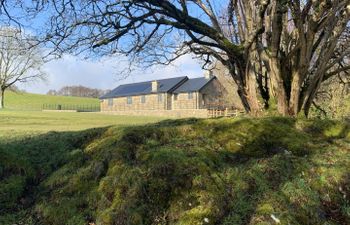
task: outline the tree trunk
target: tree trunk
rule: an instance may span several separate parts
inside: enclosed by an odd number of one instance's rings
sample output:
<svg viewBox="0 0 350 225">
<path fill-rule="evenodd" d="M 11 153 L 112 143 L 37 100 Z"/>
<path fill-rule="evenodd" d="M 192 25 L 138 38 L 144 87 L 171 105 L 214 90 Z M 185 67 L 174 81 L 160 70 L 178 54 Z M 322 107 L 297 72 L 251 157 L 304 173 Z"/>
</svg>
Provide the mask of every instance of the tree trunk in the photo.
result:
<svg viewBox="0 0 350 225">
<path fill-rule="evenodd" d="M 242 88 L 239 88 L 238 90 L 238 94 L 244 107 L 246 112 L 253 115 L 254 116 L 258 115 L 261 111 L 261 107 L 258 100 L 256 94 L 256 90 L 254 94 L 254 90 L 253 87 L 255 88 L 256 85 L 255 84 L 252 80 L 249 80 L 248 85 Z"/>
<path fill-rule="evenodd" d="M 293 71 L 292 76 L 292 80 L 290 96 L 289 105 L 289 113 L 291 116 L 295 116 L 299 113 L 300 107 L 300 98 L 301 84 L 300 73 L 297 71 Z"/>
<path fill-rule="evenodd" d="M 246 112 L 253 115 L 257 115 L 261 110 L 261 108 L 257 97 L 256 90 L 256 81 L 253 79 L 248 79 L 244 84 L 239 80 L 235 80 L 238 89 L 237 92 L 243 106 Z"/>
<path fill-rule="evenodd" d="M 246 79 L 245 85 L 245 89 L 248 96 L 248 99 L 247 97 L 250 107 L 250 113 L 255 116 L 259 114 L 262 110 L 261 104 L 259 102 L 257 92 L 257 82 L 256 77 L 253 66 L 250 62 L 248 66 L 247 64 L 247 69 L 245 73 L 245 81 Z"/>
<path fill-rule="evenodd" d="M 271 72 L 270 70 L 271 83 L 272 89 L 277 102 L 277 109 L 280 114 L 284 116 L 289 115 L 288 110 L 288 103 L 285 89 L 282 77 L 280 65 L 277 58 L 270 58 L 270 66 Z"/>
<path fill-rule="evenodd" d="M 311 91 L 311 92 L 306 99 L 305 104 L 304 102 L 304 106 L 303 108 L 305 116 L 308 117 L 309 115 L 310 109 L 311 107 L 316 94 L 320 86 L 321 82 L 322 81 L 318 81 L 314 88 Z M 323 77 L 322 75 L 321 80 Z"/>
<path fill-rule="evenodd" d="M 5 92 L 5 91 L 6 90 L 2 89 L 0 91 L 0 109 L 3 109 L 4 107 L 4 98 L 5 94 L 4 96 Z"/>
<path fill-rule="evenodd" d="M 247 113 L 250 113 L 251 110 L 248 98 L 247 99 L 247 94 L 244 89 L 243 89 L 239 87 L 238 88 L 238 92 L 237 90 L 238 95 L 240 98 L 242 104 L 244 108 Z"/>
<path fill-rule="evenodd" d="M 254 72 L 253 67 L 249 66 L 237 66 L 236 68 L 237 70 L 232 69 L 230 72 L 237 86 L 238 90 L 238 94 L 240 98 L 244 108 L 246 112 L 255 116 L 259 114 L 260 111 L 261 113 L 262 108 L 260 103 L 259 102 L 257 92 L 257 81 Z"/>
</svg>

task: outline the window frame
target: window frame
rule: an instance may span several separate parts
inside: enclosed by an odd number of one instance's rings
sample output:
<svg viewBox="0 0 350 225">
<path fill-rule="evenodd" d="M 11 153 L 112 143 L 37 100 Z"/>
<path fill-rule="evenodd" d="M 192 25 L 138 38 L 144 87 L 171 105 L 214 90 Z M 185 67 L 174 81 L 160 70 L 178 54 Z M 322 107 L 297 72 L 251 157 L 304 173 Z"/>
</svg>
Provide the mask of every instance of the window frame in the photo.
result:
<svg viewBox="0 0 350 225">
<path fill-rule="evenodd" d="M 194 99 L 193 98 L 193 92 L 188 92 L 188 100 Z"/>
<path fill-rule="evenodd" d="M 177 101 L 178 99 L 178 93 L 175 93 L 174 96 L 174 101 Z"/>
<path fill-rule="evenodd" d="M 127 104 L 130 105 L 134 102 L 133 101 L 132 96 L 127 96 L 127 100 L 126 98 L 127 102 Z"/>
<path fill-rule="evenodd" d="M 202 105 L 204 106 L 206 104 L 207 94 L 202 94 Z"/>
<path fill-rule="evenodd" d="M 114 103 L 113 98 L 109 98 L 108 101 L 108 106 L 111 107 L 115 104 Z"/>
<path fill-rule="evenodd" d="M 140 101 L 142 104 L 146 103 L 146 95 L 141 95 L 140 100 Z"/>
<path fill-rule="evenodd" d="M 160 93 L 158 95 L 158 103 L 164 102 L 163 101 L 163 95 L 164 94 Z"/>
</svg>

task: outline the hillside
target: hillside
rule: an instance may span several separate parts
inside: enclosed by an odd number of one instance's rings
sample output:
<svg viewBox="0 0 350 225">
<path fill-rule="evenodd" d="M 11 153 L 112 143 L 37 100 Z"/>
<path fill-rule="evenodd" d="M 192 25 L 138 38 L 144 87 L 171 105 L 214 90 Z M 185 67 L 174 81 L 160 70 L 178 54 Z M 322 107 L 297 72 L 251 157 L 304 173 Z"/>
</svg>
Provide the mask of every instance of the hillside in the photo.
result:
<svg viewBox="0 0 350 225">
<path fill-rule="evenodd" d="M 112 127 L 70 132 L 51 132 L 44 134 L 4 140 L 0 144 L 0 224 L 84 225 L 89 223 L 98 225 L 127 224 L 182 224 L 186 225 L 213 224 L 350 224 L 350 124 L 345 122 L 324 120 L 297 120 L 285 118 L 272 117 L 259 119 L 241 118 L 234 119 L 182 120 L 169 120 L 155 124 L 126 127 Z"/>
<path fill-rule="evenodd" d="M 9 91 L 5 93 L 5 107 L 9 109 L 20 110 L 41 110 L 44 104 L 59 105 L 57 104 L 66 105 L 85 105 L 94 106 L 99 105 L 99 99 L 89 98 L 72 97 L 64 96 L 54 96 L 37 94 L 25 93 L 17 93 Z"/>
</svg>

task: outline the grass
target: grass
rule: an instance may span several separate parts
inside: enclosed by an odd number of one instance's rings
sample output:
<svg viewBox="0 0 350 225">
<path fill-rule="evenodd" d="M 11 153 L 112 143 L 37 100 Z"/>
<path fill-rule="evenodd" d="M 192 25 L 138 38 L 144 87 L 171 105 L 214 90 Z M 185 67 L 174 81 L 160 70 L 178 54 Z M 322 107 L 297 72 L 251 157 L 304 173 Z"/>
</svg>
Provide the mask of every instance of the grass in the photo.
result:
<svg viewBox="0 0 350 225">
<path fill-rule="evenodd" d="M 350 224 L 350 144 L 349 123 L 345 121 L 315 120 L 299 120 L 275 117 L 257 119 L 245 118 L 200 120 L 196 119 L 174 120 L 167 120 L 151 124 L 130 126 L 114 126 L 81 130 L 84 126 L 79 126 L 71 131 L 49 132 L 40 126 L 34 129 L 42 132 L 35 135 L 21 135 L 14 139 L 4 139 L 13 135 L 7 132 L 0 141 L 0 224 L 24 224 L 81 225 L 91 223 L 108 225 L 117 224 L 259 224 L 276 224 L 276 220 L 283 224 Z M 53 116 L 47 122 L 55 127 L 60 120 L 52 122 Z M 18 124 L 12 124 L 7 127 L 26 126 L 17 120 Z M 120 117 L 121 125 L 128 120 Z M 26 114 L 27 118 L 35 114 Z M 128 121 L 136 122 L 135 118 Z M 50 114 L 58 116 L 62 114 Z"/>
<path fill-rule="evenodd" d="M 5 107 L 9 109 L 16 110 L 41 110 L 44 104 L 57 105 L 59 104 L 64 105 L 80 105 L 95 106 L 99 106 L 99 100 L 94 98 L 82 98 L 78 97 L 58 96 L 53 96 L 37 94 L 23 93 L 16 93 L 8 90 L 5 94 Z"/>
<path fill-rule="evenodd" d="M 162 119 L 155 117 L 148 117 L 122 116 L 108 115 L 97 113 L 81 113 L 59 112 L 24 111 L 2 110 L 4 111 L 0 111 L 0 137 L 14 136 L 15 133 L 21 134 L 26 133 L 40 133 L 52 131 L 74 131 L 97 127 L 111 126 L 116 125 L 114 126 L 138 125 L 152 122 L 156 122 Z"/>
</svg>

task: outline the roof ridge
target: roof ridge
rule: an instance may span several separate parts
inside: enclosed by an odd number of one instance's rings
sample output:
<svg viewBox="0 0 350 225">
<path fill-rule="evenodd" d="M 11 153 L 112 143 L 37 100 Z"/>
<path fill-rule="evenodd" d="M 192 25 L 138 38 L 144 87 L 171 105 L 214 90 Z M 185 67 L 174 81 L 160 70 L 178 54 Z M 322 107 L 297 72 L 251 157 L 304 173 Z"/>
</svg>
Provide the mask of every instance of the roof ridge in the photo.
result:
<svg viewBox="0 0 350 225">
<path fill-rule="evenodd" d="M 117 87 L 123 86 L 130 85 L 140 84 L 144 84 L 149 83 L 155 81 L 161 81 L 173 79 L 182 78 L 187 78 L 185 77 L 189 78 L 186 76 L 181 76 L 177 77 L 167 78 L 156 80 L 155 79 L 153 80 L 144 81 L 140 82 L 132 83 L 122 84 Z"/>
<path fill-rule="evenodd" d="M 217 78 L 214 76 L 209 79 L 208 79 L 204 77 L 200 77 L 189 79 L 186 81 L 172 92 L 176 93 L 179 93 L 195 91 L 199 91 L 204 87 L 210 82 Z M 198 84 L 197 82 L 194 82 L 198 80 L 199 81 L 205 81 Z"/>
<path fill-rule="evenodd" d="M 151 89 L 151 82 L 153 81 L 144 81 L 142 82 L 132 83 L 120 85 L 111 91 L 104 95 L 100 97 L 101 99 L 108 98 L 117 97 L 128 96 L 144 94 L 149 94 Z M 183 83 L 184 80 L 188 80 L 188 76 L 178 76 L 180 77 L 175 77 L 163 79 L 158 80 L 160 84 L 159 89 L 157 93 L 165 92 L 169 92 L 170 91 L 180 83 Z"/>
</svg>

